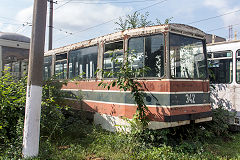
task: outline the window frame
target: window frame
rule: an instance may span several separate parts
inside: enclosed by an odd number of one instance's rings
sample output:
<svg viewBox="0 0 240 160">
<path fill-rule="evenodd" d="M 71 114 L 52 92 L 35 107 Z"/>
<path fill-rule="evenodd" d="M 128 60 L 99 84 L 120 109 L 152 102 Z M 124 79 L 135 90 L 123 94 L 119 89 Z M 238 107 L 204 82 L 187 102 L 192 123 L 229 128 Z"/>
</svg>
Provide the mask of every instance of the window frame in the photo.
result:
<svg viewBox="0 0 240 160">
<path fill-rule="evenodd" d="M 70 75 L 69 68 L 69 60 L 71 52 L 72 51 L 74 51 L 87 48 L 93 47 L 97 47 L 97 59 L 96 63 L 97 61 L 96 66 L 97 66 L 96 71 L 98 68 L 98 58 L 100 53 L 99 52 L 99 45 L 97 42 L 96 44 L 82 47 L 72 50 L 70 50 L 68 51 L 67 66 L 68 70 L 67 75 L 67 79 L 69 79 L 69 73 Z M 96 80 L 94 79 L 98 78 L 97 74 L 95 75 L 96 70 L 93 74 L 94 76 L 91 78 L 81 78 L 81 80 Z M 72 78 L 70 79 L 75 79 L 76 77 L 76 76 Z"/>
<path fill-rule="evenodd" d="M 240 54 L 240 49 L 237 49 L 236 52 L 235 65 L 236 69 L 235 67 L 235 71 L 236 77 L 235 75 L 235 80 L 237 84 L 240 84 L 240 80 L 238 83 L 237 78 L 237 59 L 239 58 L 240 60 L 240 56 L 238 56 L 238 51 Z"/>
<path fill-rule="evenodd" d="M 164 54 L 163 60 L 164 64 L 163 67 L 164 67 L 163 71 L 164 71 L 162 76 L 160 77 L 144 77 L 146 76 L 140 77 L 136 77 L 136 79 L 143 80 L 149 80 L 164 79 L 165 76 L 166 78 L 166 68 L 167 64 L 166 59 L 166 46 L 167 42 L 166 41 L 167 36 L 166 33 L 162 32 L 159 33 L 149 34 L 137 36 L 132 36 L 128 39 L 127 40 L 127 47 L 129 51 L 129 43 L 130 39 L 135 38 L 143 37 L 145 38 L 146 37 L 158 35 L 162 35 L 163 36 L 163 40 L 164 44 L 163 42 L 164 47 L 163 56 Z M 145 55 L 146 57 L 145 51 L 146 45 L 145 47 L 145 42 L 146 40 L 144 39 L 144 67 L 145 65 Z M 125 53 L 124 52 L 124 57 L 126 57 Z"/>
<path fill-rule="evenodd" d="M 123 64 L 125 60 L 125 55 L 126 57 L 125 52 L 126 52 L 125 49 L 125 40 L 123 39 L 117 39 L 113 41 L 109 41 L 105 42 L 104 43 L 102 50 L 102 57 L 101 61 L 102 65 L 102 68 L 101 68 L 103 71 L 104 72 L 104 60 L 105 46 L 107 44 L 116 43 L 122 41 L 123 43 Z M 104 73 L 101 73 L 102 75 L 101 76 L 102 78 L 100 79 L 111 80 L 117 79 L 117 77 L 104 77 Z"/>
<path fill-rule="evenodd" d="M 192 36 L 187 35 L 183 34 L 181 34 L 173 32 L 168 32 L 168 54 L 169 60 L 168 64 L 169 62 L 168 68 L 169 66 L 169 75 L 170 79 L 174 79 L 189 80 L 209 80 L 208 71 L 208 63 L 207 54 L 206 43 L 206 39 L 203 39 Z M 203 45 L 203 52 L 205 60 L 205 64 L 207 67 L 205 68 L 206 76 L 205 78 L 190 78 L 176 77 L 172 77 L 171 73 L 171 69 L 170 54 L 170 34 L 180 35 L 181 36 L 197 39 L 202 41 Z"/>
<path fill-rule="evenodd" d="M 60 52 L 62 53 L 57 53 L 55 54 L 54 67 L 54 75 L 56 75 L 56 62 L 61 62 L 66 61 L 67 66 L 66 77 L 66 78 L 58 78 L 60 79 L 58 80 L 63 80 L 68 79 L 68 56 L 68 52 Z M 57 55 L 61 55 L 62 54 L 66 54 L 67 56 L 67 58 L 65 59 L 63 59 L 57 60 Z M 62 72 L 63 76 L 64 77 L 64 64 L 63 67 L 63 74 Z"/>
<path fill-rule="evenodd" d="M 52 74 L 53 62 L 53 56 L 51 55 L 46 55 L 45 57 L 44 55 L 43 68 L 43 79 L 46 80 L 50 78 L 51 78 Z M 45 58 L 47 58 L 51 59 L 51 63 L 49 63 L 50 65 L 49 64 L 50 72 L 50 77 L 45 78 Z M 55 74 L 55 69 L 54 72 Z M 47 66 L 48 68 L 48 65 Z"/>
<path fill-rule="evenodd" d="M 221 60 L 228 59 L 232 59 L 232 78 L 234 73 L 233 68 L 234 65 L 233 62 L 234 64 L 233 59 L 233 51 L 231 50 L 222 50 L 220 51 L 212 51 L 208 53 L 211 53 L 212 57 L 208 59 L 207 60 L 207 61 L 212 60 Z M 218 53 L 219 52 L 231 52 L 232 54 L 232 56 L 230 57 L 226 57 L 214 58 L 214 53 Z M 232 84 L 233 82 L 233 77 L 230 82 L 226 83 L 212 83 L 210 80 L 210 84 Z"/>
</svg>

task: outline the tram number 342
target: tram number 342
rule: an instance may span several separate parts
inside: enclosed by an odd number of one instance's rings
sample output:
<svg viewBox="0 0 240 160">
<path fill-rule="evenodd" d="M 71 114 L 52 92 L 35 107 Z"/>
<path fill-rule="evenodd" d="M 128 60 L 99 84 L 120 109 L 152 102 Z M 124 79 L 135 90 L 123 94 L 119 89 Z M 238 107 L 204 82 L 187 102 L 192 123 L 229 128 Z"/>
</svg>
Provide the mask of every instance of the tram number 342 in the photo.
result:
<svg viewBox="0 0 240 160">
<path fill-rule="evenodd" d="M 186 99 L 186 103 L 189 103 L 187 104 L 191 103 L 195 103 L 195 94 L 187 94 L 185 95 Z"/>
</svg>

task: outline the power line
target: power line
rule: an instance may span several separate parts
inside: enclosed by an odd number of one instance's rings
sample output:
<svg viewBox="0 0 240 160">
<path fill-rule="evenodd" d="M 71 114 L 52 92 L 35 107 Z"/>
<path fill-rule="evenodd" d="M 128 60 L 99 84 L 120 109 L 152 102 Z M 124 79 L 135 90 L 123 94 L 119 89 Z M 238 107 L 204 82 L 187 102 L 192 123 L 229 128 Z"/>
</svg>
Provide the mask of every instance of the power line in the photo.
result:
<svg viewBox="0 0 240 160">
<path fill-rule="evenodd" d="M 4 19 L 17 22 L 21 22 L 19 23 L 12 23 L 0 22 L 2 24 L 12 25 L 21 26 L 19 27 L 18 28 L 15 33 L 19 31 L 21 29 L 25 27 L 26 24 L 27 26 L 28 22 L 25 22 L 17 20 L 13 18 L 6 17 L 0 16 L 0 19 Z"/>
<path fill-rule="evenodd" d="M 21 32 L 21 34 L 25 33 L 27 29 L 31 29 L 31 26 L 29 25 L 24 28 L 23 29 Z"/>
<path fill-rule="evenodd" d="M 16 21 L 14 22 L 18 21 L 16 22 L 22 22 L 20 21 L 12 18 L 0 16 L 1 19 L 7 19 L 5 20 Z"/>
<path fill-rule="evenodd" d="M 52 26 L 52 28 L 61 32 L 63 32 L 67 34 L 72 35 L 73 33 L 60 28 L 55 28 L 57 27 Z"/>
<path fill-rule="evenodd" d="M 119 18 L 116 18 L 112 19 L 108 21 L 106 21 L 102 23 L 95 25 L 79 31 L 72 34 L 71 34 L 71 36 L 74 36 L 75 35 L 85 31 L 89 30 L 93 28 L 95 28 L 99 26 L 102 26 L 103 25 L 111 22 L 118 19 Z M 169 0 L 163 0 L 159 2 L 158 2 L 143 8 L 137 10 L 134 12 L 140 12 L 138 11 L 144 10 L 148 8 L 152 7 L 161 3 L 168 1 Z M 70 35 L 69 35 L 66 36 L 58 39 L 55 41 L 59 41 L 59 40 L 67 38 L 69 36 L 70 36 Z"/>
<path fill-rule="evenodd" d="M 99 1 L 99 0 L 71 0 L 74 1 L 81 1 L 86 2 Z M 102 1 L 108 1 L 106 2 L 111 1 L 123 1 L 121 0 L 100 0 Z M 58 0 L 58 2 L 62 2 L 67 1 L 69 0 Z M 148 0 L 150 1 L 152 0 Z"/>
<path fill-rule="evenodd" d="M 158 1 L 156 0 L 147 0 L 149 1 L 144 0 L 132 1 L 105 1 L 101 2 L 97 1 L 93 2 L 95 1 L 73 1 L 75 0 L 71 1 L 71 3 L 75 3 L 88 4 L 102 4 L 117 3 L 139 3 L 153 1 Z"/>
<path fill-rule="evenodd" d="M 194 21 L 187 24 L 192 24 L 204 21 L 217 18 L 220 17 L 230 14 L 235 13 L 240 11 L 240 9 L 238 10 L 234 10 L 236 11 L 229 12 L 219 15 L 211 17 L 204 19 L 196 21 Z"/>
<path fill-rule="evenodd" d="M 23 24 L 14 23 L 10 23 L 0 22 L 0 24 L 4 24 L 13 25 L 21 25 Z"/>
<path fill-rule="evenodd" d="M 29 16 L 31 17 L 28 17 L 25 23 L 27 24 L 25 24 L 23 23 L 21 27 L 17 28 L 15 32 L 16 33 L 22 29 L 27 25 L 31 23 L 29 22 L 28 22 L 31 18 L 33 16 Z"/>
<path fill-rule="evenodd" d="M 56 10 L 64 6 L 72 1 L 73 0 L 68 0 L 68 1 L 56 8 L 53 10 Z"/>
<path fill-rule="evenodd" d="M 222 27 L 210 30 L 206 31 L 206 32 L 210 32 L 222 29 L 228 28 L 230 26 L 225 26 L 223 27 Z M 236 24 L 231 25 L 233 26 L 237 26 L 240 25 L 240 23 Z"/>
</svg>

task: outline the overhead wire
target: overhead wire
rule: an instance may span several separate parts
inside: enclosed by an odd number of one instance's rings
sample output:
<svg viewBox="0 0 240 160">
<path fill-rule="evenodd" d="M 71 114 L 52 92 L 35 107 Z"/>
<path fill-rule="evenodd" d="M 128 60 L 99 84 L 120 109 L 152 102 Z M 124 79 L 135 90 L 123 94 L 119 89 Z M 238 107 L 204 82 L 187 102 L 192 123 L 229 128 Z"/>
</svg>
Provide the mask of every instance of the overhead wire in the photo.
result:
<svg viewBox="0 0 240 160">
<path fill-rule="evenodd" d="M 217 18 L 231 14 L 238 12 L 240 12 L 240 10 L 234 10 L 236 11 L 229 12 L 215 16 L 206 18 L 204 19 L 199 20 L 188 23 L 189 24 L 193 24 L 209 20 Z M 110 20 L 99 24 L 88 28 L 82 30 L 75 33 L 73 34 L 79 34 L 77 33 L 83 32 L 96 27 L 106 24 L 117 19 L 117 18 Z M 136 12 L 140 11 L 153 6 L 153 5 L 157 5 L 155 4 L 148 6 L 138 10 Z M 218 28 L 218 30 L 224 28 L 226 28 L 226 26 L 224 27 Z M 61 38 L 56 41 L 63 39 Z M 210 31 L 212 31 L 211 29 Z"/>
<path fill-rule="evenodd" d="M 14 22 L 18 21 L 16 22 L 21 22 L 21 21 L 8 17 L 6 17 L 0 16 L 0 19 L 4 19 L 12 21 L 16 21 Z"/>
<path fill-rule="evenodd" d="M 222 29 L 228 28 L 230 26 L 223 26 L 225 27 L 221 27 L 213 29 L 207 31 L 205 32 L 210 32 Z M 236 26 L 240 25 L 240 23 L 235 24 L 231 25 L 232 26 Z"/>
<path fill-rule="evenodd" d="M 60 28 L 56 28 L 55 26 L 52 26 L 52 28 L 61 32 L 63 32 L 67 34 L 71 34 L 69 35 L 73 34 L 73 33 Z"/>
<path fill-rule="evenodd" d="M 0 24 L 4 24 L 13 25 L 21 25 L 23 24 L 17 23 L 12 23 L 0 22 Z"/>
<path fill-rule="evenodd" d="M 126 3 L 124 4 L 129 3 L 139 3 L 153 1 L 158 1 L 156 0 L 147 0 L 149 1 L 144 0 L 130 1 L 76 1 L 72 0 L 71 3 L 75 3 L 88 4 L 102 4 L 117 3 Z"/>
<path fill-rule="evenodd" d="M 25 27 L 27 27 L 25 26 L 31 23 L 29 22 L 28 22 L 31 18 L 33 16 L 29 16 L 26 21 L 26 22 L 23 23 L 22 26 L 16 29 L 15 33 L 19 32 L 19 31 Z M 27 24 L 24 24 L 25 23 Z"/>
<path fill-rule="evenodd" d="M 97 27 L 111 22 L 119 18 L 115 18 L 110 20 L 84 29 L 74 33 L 63 30 L 65 29 L 61 29 L 54 27 L 53 28 L 57 30 L 65 33 L 68 34 L 68 35 L 62 38 L 60 38 L 57 40 L 55 41 L 58 41 L 67 37 L 73 35 L 73 36 L 77 34 Z M 199 20 L 188 23 L 189 24 L 193 24 L 209 20 L 217 18 L 228 15 L 233 13 L 240 12 L 240 10 L 234 10 L 236 11 L 229 12 L 215 16 Z M 91 1 L 86 0 L 67 0 L 65 3 L 54 9 L 55 10 L 56 10 L 62 7 L 71 2 L 72 3 L 81 3 L 90 2 Z M 138 0 L 129 2 L 125 1 L 106 1 L 103 3 L 96 3 L 97 4 L 105 4 L 106 2 L 109 3 L 127 3 L 144 2 L 148 2 L 145 0 Z M 151 7 L 164 2 L 168 0 L 164 0 L 159 2 L 158 2 L 146 7 L 140 9 L 135 11 L 135 12 L 139 12 L 140 11 Z M 23 28 L 27 26 L 29 26 L 30 23 L 28 22 L 24 22 L 27 24 L 11 24 L 13 25 L 22 25 L 21 27 L 16 30 L 16 32 L 20 31 Z M 223 27 L 213 29 L 206 32 L 209 32 L 226 28 L 229 26 L 225 26 Z M 7 19 L 11 19 L 15 21 L 18 21 L 16 20 L 11 18 L 1 17 L 0 18 Z M 235 24 L 232 26 L 240 25 L 240 24 Z M 31 17 L 31 16 L 26 20 L 28 21 Z M 150 1 L 157 1 L 155 0 L 147 0 Z M 64 2 L 63 0 L 60 2 Z M 95 3 L 91 3 L 91 4 L 95 4 Z M 9 24 L 8 23 L 4 23 L 7 24 Z M 9 23 L 10 24 L 12 23 Z"/>
<path fill-rule="evenodd" d="M 103 25 L 111 22 L 118 19 L 120 17 L 116 18 L 115 18 L 104 22 L 90 27 L 84 29 L 74 33 L 72 35 L 68 35 L 63 37 L 56 40 L 57 41 L 67 38 L 69 36 L 74 36 L 82 32 L 89 30 L 93 28 L 95 28 L 99 26 L 102 26 Z M 163 0 L 159 2 L 158 2 L 143 8 L 137 10 L 134 12 L 140 12 L 138 11 L 144 10 L 148 8 L 152 7 L 161 3 L 168 1 L 169 0 Z"/>
<path fill-rule="evenodd" d="M 72 1 L 73 0 L 68 0 L 68 1 L 56 8 L 53 10 L 56 10 L 64 6 Z"/>
<path fill-rule="evenodd" d="M 239 10 L 234 10 L 236 11 L 229 12 L 215 16 L 203 19 L 196 21 L 194 21 L 187 24 L 190 24 L 199 23 L 200 22 L 209 20 L 213 19 L 227 15 L 238 12 L 240 12 L 240 8 Z"/>
</svg>

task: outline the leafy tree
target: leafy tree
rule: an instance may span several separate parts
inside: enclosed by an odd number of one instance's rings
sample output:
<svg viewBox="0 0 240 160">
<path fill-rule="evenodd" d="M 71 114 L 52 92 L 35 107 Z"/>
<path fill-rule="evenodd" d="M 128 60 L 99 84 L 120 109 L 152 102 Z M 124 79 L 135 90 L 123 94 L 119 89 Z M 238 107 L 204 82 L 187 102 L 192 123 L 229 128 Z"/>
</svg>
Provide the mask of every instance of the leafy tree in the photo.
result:
<svg viewBox="0 0 240 160">
<path fill-rule="evenodd" d="M 165 22 L 163 24 L 160 19 L 156 18 L 156 24 L 159 25 L 165 24 L 169 24 L 169 22 L 174 18 L 172 17 L 165 19 Z"/>
<path fill-rule="evenodd" d="M 152 21 L 148 19 L 149 15 L 149 12 L 144 12 L 146 13 L 142 14 L 136 11 L 132 14 L 127 15 L 125 18 L 119 17 L 118 21 L 115 22 L 116 25 L 118 25 L 118 29 L 117 27 L 116 30 L 120 30 L 123 31 L 127 29 L 137 28 L 140 27 L 144 27 L 156 25 L 160 25 L 163 24 L 157 17 L 156 22 L 152 22 Z M 168 24 L 172 19 L 174 17 L 166 18 L 164 24 Z"/>
<path fill-rule="evenodd" d="M 141 15 L 137 12 L 135 12 L 131 15 L 127 15 L 127 19 L 126 20 L 128 23 L 128 28 L 137 28 L 138 27 L 139 19 L 139 15 Z"/>
<path fill-rule="evenodd" d="M 118 17 L 120 18 L 118 20 L 120 21 L 114 23 L 116 24 L 120 27 L 115 29 L 117 30 L 126 30 L 128 26 L 128 21 L 122 19 L 122 17 Z"/>
<path fill-rule="evenodd" d="M 139 27 L 145 27 L 154 25 L 154 23 L 152 21 L 148 20 L 149 12 L 145 12 L 145 14 L 141 14 L 140 16 Z"/>
</svg>

